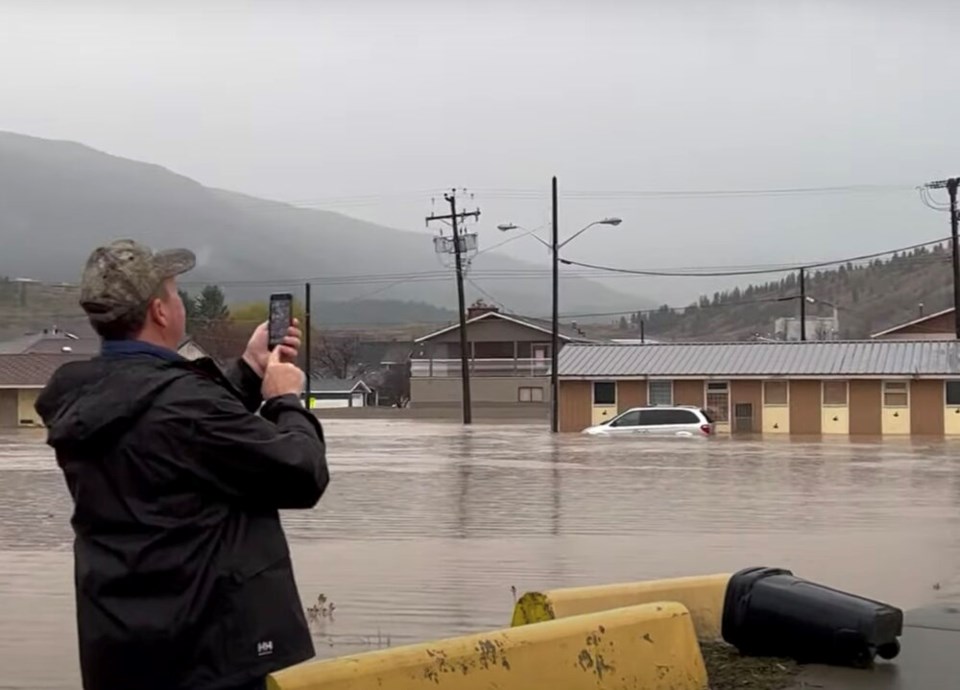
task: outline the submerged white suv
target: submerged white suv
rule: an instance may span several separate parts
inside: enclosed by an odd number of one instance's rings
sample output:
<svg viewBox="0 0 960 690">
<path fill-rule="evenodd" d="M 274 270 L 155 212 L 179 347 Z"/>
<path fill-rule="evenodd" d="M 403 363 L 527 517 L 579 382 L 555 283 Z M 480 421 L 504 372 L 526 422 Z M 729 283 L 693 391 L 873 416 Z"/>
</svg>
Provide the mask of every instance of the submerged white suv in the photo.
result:
<svg viewBox="0 0 960 690">
<path fill-rule="evenodd" d="M 622 435 L 637 434 L 682 436 L 687 437 L 702 436 L 712 436 L 715 432 L 715 423 L 708 411 L 692 406 L 658 406 L 633 408 L 602 424 L 585 429 L 583 433 L 590 435 Z"/>
</svg>

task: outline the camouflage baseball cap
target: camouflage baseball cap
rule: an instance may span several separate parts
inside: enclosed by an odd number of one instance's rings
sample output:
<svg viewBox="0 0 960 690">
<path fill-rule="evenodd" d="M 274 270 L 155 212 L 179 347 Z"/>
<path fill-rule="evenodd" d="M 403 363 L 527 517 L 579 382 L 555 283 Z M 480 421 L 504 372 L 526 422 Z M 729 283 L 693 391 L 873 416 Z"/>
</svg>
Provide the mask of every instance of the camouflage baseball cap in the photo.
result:
<svg viewBox="0 0 960 690">
<path fill-rule="evenodd" d="M 145 309 L 152 299 L 158 296 L 159 290 L 164 281 L 193 269 L 197 260 L 192 252 L 185 249 L 176 249 L 154 252 L 148 247 L 129 239 L 120 239 L 94 250 L 87 261 L 81 281 L 80 304 L 93 322 L 107 323 L 136 310 Z"/>
</svg>

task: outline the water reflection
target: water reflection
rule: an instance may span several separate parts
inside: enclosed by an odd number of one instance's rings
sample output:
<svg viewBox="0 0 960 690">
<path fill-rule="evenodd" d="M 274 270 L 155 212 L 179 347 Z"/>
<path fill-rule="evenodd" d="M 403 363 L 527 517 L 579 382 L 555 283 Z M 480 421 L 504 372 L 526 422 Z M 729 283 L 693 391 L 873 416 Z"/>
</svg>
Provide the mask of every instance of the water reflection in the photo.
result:
<svg viewBox="0 0 960 690">
<path fill-rule="evenodd" d="M 803 575 L 907 606 L 960 596 L 960 469 L 954 443 L 757 440 L 634 440 L 552 436 L 539 428 L 438 425 L 421 423 L 337 421 L 328 425 L 334 480 L 318 509 L 284 515 L 304 600 L 311 605 L 321 593 L 336 605 L 333 618 L 321 617 L 314 623 L 319 655 L 329 656 L 503 625 L 509 618 L 513 586 L 520 590 L 728 570 L 756 564 L 783 565 Z M 10 687 L 77 687 L 71 581 L 69 499 L 50 453 L 35 432 L 0 437 L 0 611 L 0 663 Z"/>
</svg>

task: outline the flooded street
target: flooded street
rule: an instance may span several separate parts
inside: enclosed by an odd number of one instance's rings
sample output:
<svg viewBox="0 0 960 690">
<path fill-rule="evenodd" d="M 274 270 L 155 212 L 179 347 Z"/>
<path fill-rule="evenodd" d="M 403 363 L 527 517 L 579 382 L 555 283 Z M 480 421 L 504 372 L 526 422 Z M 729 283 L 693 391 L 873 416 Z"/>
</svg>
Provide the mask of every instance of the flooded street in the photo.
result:
<svg viewBox="0 0 960 690">
<path fill-rule="evenodd" d="M 702 440 L 603 439 L 568 436 L 553 438 L 542 427 L 499 427 L 367 420 L 327 422 L 332 484 L 317 510 L 284 514 L 302 596 L 309 605 L 322 593 L 335 604 L 334 616 L 314 625 L 319 654 L 333 656 L 507 625 L 513 601 L 511 591 L 736 570 L 751 565 L 787 566 L 800 575 L 906 607 L 960 597 L 960 443 L 911 441 L 878 443 Z M 40 433 L 24 432 L 0 437 L 0 688 L 79 688 L 73 608 L 70 502 L 59 471 Z"/>
</svg>

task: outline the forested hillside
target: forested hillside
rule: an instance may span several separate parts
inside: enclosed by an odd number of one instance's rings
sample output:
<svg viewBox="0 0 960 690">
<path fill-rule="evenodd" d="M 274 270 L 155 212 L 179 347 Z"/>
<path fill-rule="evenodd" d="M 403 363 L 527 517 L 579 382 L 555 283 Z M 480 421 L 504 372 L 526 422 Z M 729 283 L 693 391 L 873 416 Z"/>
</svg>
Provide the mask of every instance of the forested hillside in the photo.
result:
<svg viewBox="0 0 960 690">
<path fill-rule="evenodd" d="M 807 271 L 806 294 L 818 302 L 807 304 L 807 315 L 832 315 L 832 304 L 837 306 L 840 323 L 840 335 L 844 338 L 864 338 L 882 329 L 917 317 L 922 307 L 927 314 L 952 306 L 951 255 L 949 245 L 936 245 L 861 264 L 841 264 L 835 268 Z M 641 316 L 645 321 L 646 333 L 650 338 L 668 340 L 740 340 L 771 335 L 777 317 L 800 315 L 798 274 L 794 272 L 776 280 L 701 297 L 698 302 L 682 310 L 663 307 L 651 313 L 637 315 L 620 325 L 627 328 Z"/>
</svg>

